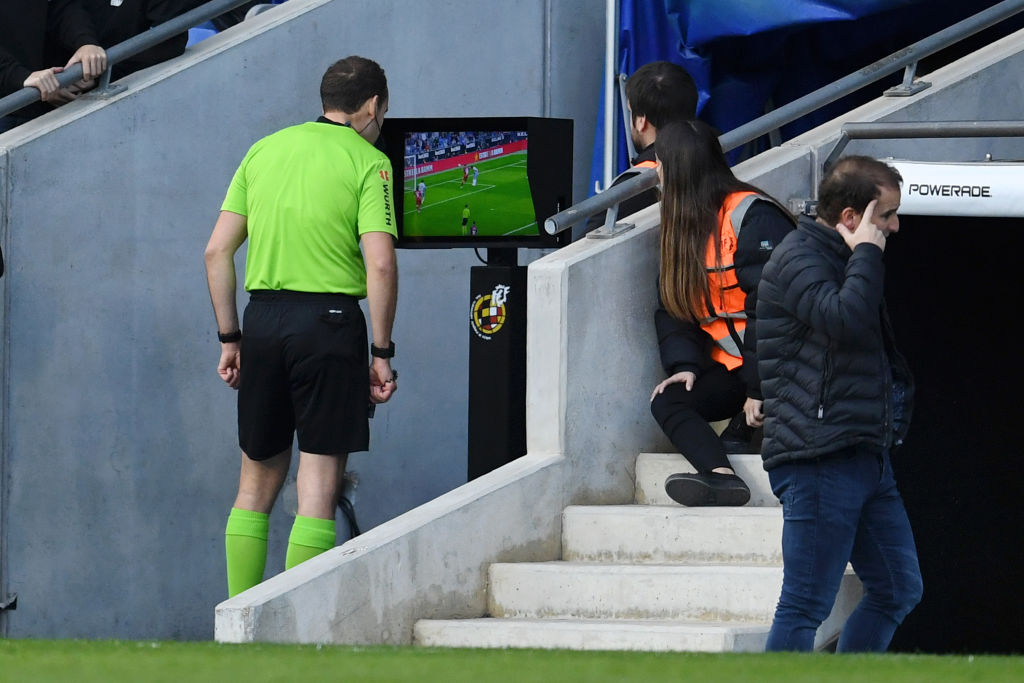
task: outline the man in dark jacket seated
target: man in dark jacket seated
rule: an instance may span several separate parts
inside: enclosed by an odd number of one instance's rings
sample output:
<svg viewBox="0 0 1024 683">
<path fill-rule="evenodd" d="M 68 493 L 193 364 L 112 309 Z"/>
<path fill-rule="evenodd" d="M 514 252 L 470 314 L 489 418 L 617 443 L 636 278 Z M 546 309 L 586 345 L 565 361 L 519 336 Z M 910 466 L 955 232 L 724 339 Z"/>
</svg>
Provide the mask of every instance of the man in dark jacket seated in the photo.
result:
<svg viewBox="0 0 1024 683">
<path fill-rule="evenodd" d="M 766 418 L 762 454 L 773 490 L 783 504 L 783 585 L 766 650 L 811 650 L 817 628 L 831 611 L 848 561 L 864 585 L 864 596 L 844 626 L 837 651 L 885 651 L 897 626 L 921 599 L 922 582 L 911 528 L 890 465 L 890 449 L 903 442 L 912 409 L 913 382 L 905 360 L 897 351 L 883 296 L 883 254 L 887 239 L 899 230 L 900 176 L 892 167 L 869 157 L 844 157 L 827 173 L 820 186 L 817 219 L 802 215 L 796 229 L 777 247 L 764 269 L 758 292 L 757 316 L 758 364 Z"/>
</svg>

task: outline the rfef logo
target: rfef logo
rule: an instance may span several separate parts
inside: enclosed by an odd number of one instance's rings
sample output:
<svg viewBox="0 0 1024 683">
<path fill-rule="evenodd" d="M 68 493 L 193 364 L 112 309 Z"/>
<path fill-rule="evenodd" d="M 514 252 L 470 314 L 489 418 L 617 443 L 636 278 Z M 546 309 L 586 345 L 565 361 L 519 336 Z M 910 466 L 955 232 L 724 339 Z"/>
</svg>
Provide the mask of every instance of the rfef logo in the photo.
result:
<svg viewBox="0 0 1024 683">
<path fill-rule="evenodd" d="M 473 302 L 471 312 L 471 326 L 475 334 L 482 339 L 489 341 L 502 327 L 507 317 L 507 310 L 505 305 L 510 291 L 510 285 L 497 284 L 490 294 L 476 296 Z"/>
</svg>

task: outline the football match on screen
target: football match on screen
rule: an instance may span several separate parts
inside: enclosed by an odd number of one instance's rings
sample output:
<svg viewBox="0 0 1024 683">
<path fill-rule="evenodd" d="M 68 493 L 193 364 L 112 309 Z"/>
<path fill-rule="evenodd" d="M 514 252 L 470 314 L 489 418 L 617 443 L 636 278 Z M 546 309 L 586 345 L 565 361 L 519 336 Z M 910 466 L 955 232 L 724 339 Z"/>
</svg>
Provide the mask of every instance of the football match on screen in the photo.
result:
<svg viewBox="0 0 1024 683">
<path fill-rule="evenodd" d="M 405 140 L 403 235 L 410 237 L 512 237 L 537 234 L 538 229 L 527 174 L 527 131 L 502 131 L 464 132 L 408 133 Z"/>
</svg>

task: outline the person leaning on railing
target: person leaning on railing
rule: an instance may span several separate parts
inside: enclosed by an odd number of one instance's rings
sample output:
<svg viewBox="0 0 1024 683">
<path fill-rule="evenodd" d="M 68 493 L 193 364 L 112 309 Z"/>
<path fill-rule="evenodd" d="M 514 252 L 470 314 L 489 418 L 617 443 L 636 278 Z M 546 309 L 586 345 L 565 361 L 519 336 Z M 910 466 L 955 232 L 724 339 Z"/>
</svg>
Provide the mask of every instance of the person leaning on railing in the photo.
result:
<svg viewBox="0 0 1024 683">
<path fill-rule="evenodd" d="M 152 28 L 172 19 L 201 4 L 205 0 L 121 0 L 116 4 L 110 0 L 79 0 L 94 26 L 101 45 L 108 49 Z M 112 80 L 120 78 L 140 69 L 154 65 L 182 54 L 186 47 L 189 33 L 183 32 L 119 63 L 114 66 Z"/>
<path fill-rule="evenodd" d="M 662 364 L 669 377 L 656 386 L 651 397 L 651 412 L 677 450 L 694 466 L 696 473 L 674 473 L 666 479 L 665 490 L 673 500 L 687 506 L 746 504 L 750 497 L 749 488 L 734 471 L 726 455 L 726 437 L 738 440 L 741 453 L 753 451 L 747 429 L 761 426 L 763 418 L 753 322 L 761 270 L 777 244 L 795 227 L 788 212 L 757 188 L 737 179 L 729 167 L 714 129 L 699 120 L 671 123 L 660 130 L 655 145 L 662 187 L 659 304 L 654 316 Z M 732 419 L 721 440 L 708 421 Z"/>
<path fill-rule="evenodd" d="M 106 70 L 107 60 L 105 51 L 100 47 L 96 31 L 86 12 L 76 0 L 3 0 L 0 4 L 0 98 L 27 87 L 36 87 L 39 91 L 42 102 L 56 107 L 76 99 L 78 95 L 94 86 L 95 80 Z M 50 107 L 36 103 L 8 117 L 0 118 L 0 132 L 48 111 Z M 83 79 L 70 86 L 61 88 L 55 75 L 76 63 L 82 63 Z M 64 64 L 46 66 L 47 43 L 58 45 L 71 57 Z"/>
</svg>

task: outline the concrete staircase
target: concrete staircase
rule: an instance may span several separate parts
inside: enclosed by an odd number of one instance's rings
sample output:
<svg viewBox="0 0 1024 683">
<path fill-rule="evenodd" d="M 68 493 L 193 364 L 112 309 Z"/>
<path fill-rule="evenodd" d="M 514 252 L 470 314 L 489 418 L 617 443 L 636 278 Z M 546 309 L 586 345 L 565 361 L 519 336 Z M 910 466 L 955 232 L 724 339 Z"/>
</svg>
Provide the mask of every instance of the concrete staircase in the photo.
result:
<svg viewBox="0 0 1024 683">
<path fill-rule="evenodd" d="M 781 587 L 781 508 L 770 487 L 758 455 L 729 456 L 736 470 L 751 488 L 751 502 L 741 508 L 685 508 L 673 502 L 664 492 L 664 479 L 673 472 L 694 470 L 677 454 L 639 454 L 636 465 L 635 504 L 618 506 L 569 506 L 563 513 L 562 561 L 534 563 L 499 563 L 489 566 L 488 618 L 418 621 L 414 629 L 414 642 L 423 646 L 555 648 L 589 650 L 706 651 L 762 651 Z M 841 626 L 861 596 L 860 583 L 848 568 L 832 613 L 818 632 L 816 644 L 820 648 L 835 639 Z"/>
</svg>

